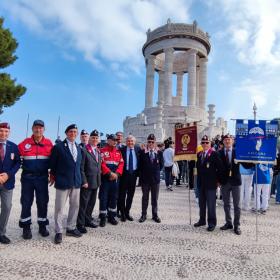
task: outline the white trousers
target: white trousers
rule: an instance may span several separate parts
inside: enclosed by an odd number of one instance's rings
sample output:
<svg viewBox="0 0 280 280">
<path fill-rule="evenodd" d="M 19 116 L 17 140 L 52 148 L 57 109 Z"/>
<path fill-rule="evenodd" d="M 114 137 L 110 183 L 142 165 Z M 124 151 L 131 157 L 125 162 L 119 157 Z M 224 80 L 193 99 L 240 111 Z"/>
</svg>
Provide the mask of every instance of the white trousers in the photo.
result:
<svg viewBox="0 0 280 280">
<path fill-rule="evenodd" d="M 240 203 L 242 209 L 245 210 L 249 210 L 250 206 L 251 196 L 252 192 L 252 188 L 253 174 L 249 175 L 241 175 L 242 182 L 241 186 Z"/>
<path fill-rule="evenodd" d="M 258 210 L 262 209 L 263 210 L 267 210 L 268 206 L 268 204 L 270 188 L 269 184 L 255 184 L 254 189 L 254 201 L 255 209 Z"/>
</svg>

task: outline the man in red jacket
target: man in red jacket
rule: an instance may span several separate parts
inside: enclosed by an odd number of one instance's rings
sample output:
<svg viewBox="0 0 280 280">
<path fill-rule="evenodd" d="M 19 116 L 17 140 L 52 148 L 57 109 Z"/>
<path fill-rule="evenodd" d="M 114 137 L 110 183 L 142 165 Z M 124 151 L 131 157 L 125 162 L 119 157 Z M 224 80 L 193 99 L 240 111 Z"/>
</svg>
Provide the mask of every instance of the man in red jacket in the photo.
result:
<svg viewBox="0 0 280 280">
<path fill-rule="evenodd" d="M 102 174 L 101 183 L 99 194 L 100 206 L 100 226 L 103 227 L 106 225 L 106 221 L 107 209 L 108 211 L 108 222 L 114 225 L 119 224 L 115 218 L 117 213 L 117 205 L 119 182 L 119 177 L 122 175 L 123 171 L 124 162 L 121 153 L 121 151 L 116 148 L 116 136 L 113 134 L 107 136 L 107 145 L 101 149 L 101 157 L 102 161 L 101 166 L 101 170 Z"/>
</svg>

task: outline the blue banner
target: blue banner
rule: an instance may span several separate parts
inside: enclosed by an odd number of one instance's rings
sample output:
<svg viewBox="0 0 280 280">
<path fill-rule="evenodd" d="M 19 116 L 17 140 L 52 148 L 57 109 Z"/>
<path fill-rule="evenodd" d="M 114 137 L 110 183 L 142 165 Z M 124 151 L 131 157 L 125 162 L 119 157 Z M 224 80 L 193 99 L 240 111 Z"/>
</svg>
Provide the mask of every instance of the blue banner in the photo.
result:
<svg viewBox="0 0 280 280">
<path fill-rule="evenodd" d="M 236 120 L 236 160 L 240 162 L 268 163 L 274 163 L 276 159 L 277 140 L 278 126 L 278 121 L 271 121 L 270 122 L 262 120 L 257 121 L 253 120 L 243 121 L 245 120 Z"/>
</svg>

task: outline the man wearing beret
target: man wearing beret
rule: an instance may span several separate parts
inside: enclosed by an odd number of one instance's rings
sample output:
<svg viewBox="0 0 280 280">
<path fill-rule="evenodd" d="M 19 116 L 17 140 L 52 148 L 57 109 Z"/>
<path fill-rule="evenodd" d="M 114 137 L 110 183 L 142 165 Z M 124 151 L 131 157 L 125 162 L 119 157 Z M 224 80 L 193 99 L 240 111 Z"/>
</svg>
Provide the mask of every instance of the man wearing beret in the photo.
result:
<svg viewBox="0 0 280 280">
<path fill-rule="evenodd" d="M 0 197 L 1 201 L 0 224 L 0 243 L 5 244 L 10 244 L 10 239 L 6 235 L 6 228 L 8 221 L 12 205 L 12 199 L 13 189 L 15 185 L 15 175 L 20 167 L 20 158 L 18 148 L 16 144 L 7 140 L 9 136 L 10 131 L 10 127 L 8 123 L 0 123 Z"/>
<path fill-rule="evenodd" d="M 92 213 L 96 202 L 97 192 L 100 186 L 101 182 L 101 159 L 100 152 L 97 146 L 99 142 L 99 133 L 97 130 L 93 130 L 90 135 L 89 142 L 82 151 L 82 161 L 81 165 L 82 183 L 82 187 L 80 193 L 80 204 L 77 222 L 77 226 L 78 230 L 82 233 L 86 233 L 87 231 L 86 227 L 95 228 L 99 226 L 93 222 Z"/>
<path fill-rule="evenodd" d="M 198 227 L 206 225 L 206 206 L 207 208 L 207 214 L 208 226 L 207 230 L 211 232 L 215 229 L 217 223 L 216 214 L 216 191 L 223 169 L 222 162 L 218 154 L 215 150 L 211 148 L 211 143 L 209 138 L 206 135 L 201 138 L 201 143 L 203 150 L 198 153 L 197 166 L 197 185 L 199 201 L 199 205 L 200 211 L 199 213 L 200 217 L 198 222 L 194 224 L 194 227 Z"/>
<path fill-rule="evenodd" d="M 119 183 L 119 179 L 123 172 L 124 163 L 121 152 L 116 146 L 117 142 L 116 135 L 111 134 L 107 136 L 107 145 L 101 149 L 101 173 L 102 171 L 101 184 L 99 193 L 100 207 L 100 215 L 99 213 L 100 221 L 100 226 L 103 227 L 106 225 L 106 214 L 108 217 L 108 222 L 115 226 L 119 222 L 115 219 L 117 214 L 117 204 Z"/>
<path fill-rule="evenodd" d="M 69 209 L 67 221 L 66 236 L 81 237 L 81 233 L 76 227 L 77 218 L 79 209 L 80 189 L 82 183 L 81 172 L 81 168 L 82 154 L 80 146 L 76 144 L 75 140 L 78 134 L 78 129 L 75 124 L 71 124 L 65 129 L 66 136 L 65 140 L 55 145 L 52 151 L 50 159 L 51 175 L 51 186 L 53 183 L 56 189 L 55 208 L 54 216 L 55 224 L 55 232 L 56 232 L 54 241 L 56 245 L 62 242 L 63 222 L 63 212 L 67 200 L 69 197 Z"/>
<path fill-rule="evenodd" d="M 32 131 L 33 133 L 31 137 L 27 138 L 18 145 L 19 151 L 22 158 L 22 166 L 21 183 L 22 187 L 21 192 L 21 202 L 22 208 L 19 225 L 23 230 L 22 238 L 27 239 L 32 239 L 32 234 L 30 226 L 32 224 L 31 217 L 31 208 L 34 201 L 34 192 L 36 196 L 37 212 L 37 220 L 39 227 L 39 233 L 44 237 L 48 236 L 49 232 L 46 227 L 49 223 L 47 216 L 49 196 L 48 189 L 48 182 L 49 158 L 53 145 L 50 139 L 44 137 L 45 125 L 42 120 L 36 120 L 33 122 Z"/>
<path fill-rule="evenodd" d="M 141 151 L 139 157 L 140 175 L 140 179 L 142 187 L 142 214 L 139 220 L 140 223 L 142 223 L 146 220 L 147 216 L 147 211 L 149 199 L 149 193 L 151 192 L 152 215 L 152 219 L 157 223 L 161 223 L 161 219 L 158 216 L 158 199 L 160 183 L 160 172 L 164 166 L 163 155 L 161 151 L 156 147 L 156 138 L 154 134 L 150 134 L 147 139 L 147 148 Z"/>
<path fill-rule="evenodd" d="M 223 165 L 223 171 L 221 183 L 222 183 L 221 191 L 222 193 L 222 197 L 224 204 L 225 219 L 226 221 L 225 225 L 220 228 L 222 230 L 234 229 L 234 233 L 238 235 L 242 234 L 241 233 L 240 226 L 240 219 L 241 209 L 240 205 L 241 183 L 241 179 L 240 168 L 239 163 L 235 163 L 235 150 L 233 147 L 233 140 L 232 135 L 228 134 L 223 137 L 224 148 L 219 151 L 220 158 L 222 159 Z M 230 196 L 232 195 L 233 204 L 234 208 L 234 220 L 232 224 L 232 220 L 230 210 L 231 209 L 230 202 Z"/>
<path fill-rule="evenodd" d="M 81 148 L 83 148 L 88 144 L 89 140 L 89 133 L 85 130 L 83 129 L 80 134 L 80 139 L 81 143 L 79 144 Z"/>
</svg>

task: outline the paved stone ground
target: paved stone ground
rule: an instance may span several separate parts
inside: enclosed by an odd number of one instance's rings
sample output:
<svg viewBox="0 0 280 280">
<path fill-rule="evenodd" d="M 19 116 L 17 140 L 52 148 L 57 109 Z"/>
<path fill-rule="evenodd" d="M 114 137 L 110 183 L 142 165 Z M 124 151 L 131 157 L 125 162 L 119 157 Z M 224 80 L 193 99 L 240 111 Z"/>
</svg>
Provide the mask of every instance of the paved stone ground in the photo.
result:
<svg viewBox="0 0 280 280">
<path fill-rule="evenodd" d="M 243 213 L 241 222 L 242 236 L 237 236 L 229 231 L 223 232 L 218 229 L 211 233 L 207 232 L 205 227 L 197 229 L 189 225 L 188 190 L 184 187 L 178 187 L 172 192 L 166 191 L 165 187 L 161 187 L 159 202 L 159 214 L 162 219 L 162 224 L 155 224 L 150 218 L 141 225 L 138 221 L 121 223 L 117 226 L 108 225 L 104 228 L 90 229 L 89 233 L 78 239 L 63 236 L 63 242 L 60 246 L 53 243 L 54 232 L 53 227 L 54 189 L 50 187 L 50 198 L 49 209 L 51 236 L 47 238 L 43 238 L 37 234 L 38 228 L 37 223 L 33 223 L 33 239 L 26 241 L 21 238 L 21 231 L 18 227 L 18 220 L 20 213 L 19 193 L 21 186 L 17 185 L 14 193 L 13 206 L 7 234 L 12 240 L 12 245 L 0 245 L 0 279 L 154 279 L 280 279 L 280 221 L 279 217 L 280 206 L 271 201 L 271 205 L 267 215 L 258 215 L 259 227 L 258 243 L 256 242 L 255 229 L 256 216 L 251 213 Z M 141 189 L 137 188 L 132 211 L 132 215 L 138 220 L 140 214 Z M 198 220 L 198 211 L 192 192 L 191 194 L 192 223 Z M 217 206 L 218 226 L 224 224 L 224 218 L 222 206 Z M 33 205 L 33 217 L 36 217 L 36 209 Z"/>
</svg>

